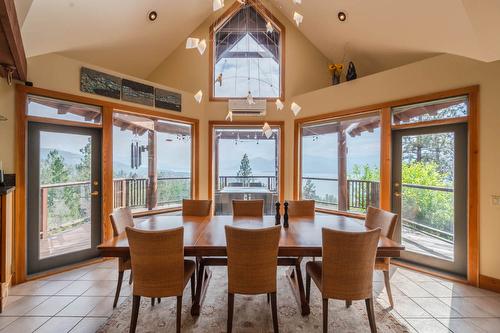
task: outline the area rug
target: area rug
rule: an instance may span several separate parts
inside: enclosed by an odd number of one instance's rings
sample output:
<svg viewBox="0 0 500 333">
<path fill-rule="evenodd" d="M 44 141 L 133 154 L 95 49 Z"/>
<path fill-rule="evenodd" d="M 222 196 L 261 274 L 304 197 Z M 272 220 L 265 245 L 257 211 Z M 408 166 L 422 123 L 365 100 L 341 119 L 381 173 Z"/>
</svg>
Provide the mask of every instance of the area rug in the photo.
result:
<svg viewBox="0 0 500 333">
<path fill-rule="evenodd" d="M 227 308 L 227 276 L 225 267 L 212 267 L 213 274 L 199 318 L 190 315 L 191 296 L 190 287 L 186 288 L 183 298 L 182 317 L 182 332 L 226 332 Z M 322 302 L 320 293 L 313 283 L 311 289 L 311 314 L 305 317 L 301 316 L 290 286 L 285 274 L 284 268 L 279 268 L 278 273 L 278 312 L 280 332 L 322 332 Z M 251 333 L 258 332 L 272 332 L 272 320 L 270 307 L 267 302 L 266 295 L 248 296 L 236 294 L 233 324 L 233 332 Z M 143 298 L 141 303 L 137 328 L 137 332 L 175 332 L 176 304 L 176 298 L 163 298 L 161 302 L 152 307 L 150 300 Z M 369 325 L 364 301 L 357 301 L 349 308 L 345 308 L 345 302 L 330 300 L 329 307 L 329 332 L 370 332 Z M 116 310 L 110 318 L 97 332 L 104 333 L 128 332 L 130 323 L 131 307 L 131 297 Z M 408 332 L 407 328 L 399 323 L 388 311 L 375 302 L 375 312 L 378 332 Z"/>
</svg>

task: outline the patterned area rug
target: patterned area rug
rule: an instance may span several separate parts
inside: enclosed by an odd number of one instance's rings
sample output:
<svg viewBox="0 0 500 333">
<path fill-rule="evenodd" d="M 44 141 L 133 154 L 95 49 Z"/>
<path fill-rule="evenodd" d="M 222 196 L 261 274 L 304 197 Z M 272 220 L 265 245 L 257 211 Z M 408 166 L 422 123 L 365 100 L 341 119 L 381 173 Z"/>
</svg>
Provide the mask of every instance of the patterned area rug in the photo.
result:
<svg viewBox="0 0 500 333">
<path fill-rule="evenodd" d="M 227 308 L 227 276 L 225 267 L 212 267 L 213 273 L 202 309 L 200 317 L 194 318 L 190 315 L 191 294 L 189 285 L 185 290 L 183 298 L 182 319 L 182 332 L 226 332 Z M 311 314 L 306 317 L 302 317 L 292 293 L 291 287 L 286 277 L 284 268 L 278 268 L 278 290 L 277 301 L 280 332 L 322 332 L 322 306 L 321 296 L 313 282 L 311 288 Z M 267 303 L 266 295 L 247 296 L 243 295 L 236 295 L 233 324 L 233 331 L 246 333 L 255 332 L 272 332 L 272 320 L 270 307 Z M 176 300 L 172 298 L 163 298 L 161 303 L 151 307 L 150 299 L 142 298 L 137 328 L 137 332 L 175 332 Z M 330 300 L 329 307 L 329 331 L 336 332 L 369 332 L 369 325 L 364 301 L 353 302 L 352 306 L 347 310 L 343 301 Z M 97 332 L 103 333 L 128 332 L 129 328 L 132 301 L 130 297 L 116 310 L 112 316 Z M 378 332 L 408 332 L 407 328 L 401 325 L 390 313 L 375 302 L 375 312 Z"/>
</svg>

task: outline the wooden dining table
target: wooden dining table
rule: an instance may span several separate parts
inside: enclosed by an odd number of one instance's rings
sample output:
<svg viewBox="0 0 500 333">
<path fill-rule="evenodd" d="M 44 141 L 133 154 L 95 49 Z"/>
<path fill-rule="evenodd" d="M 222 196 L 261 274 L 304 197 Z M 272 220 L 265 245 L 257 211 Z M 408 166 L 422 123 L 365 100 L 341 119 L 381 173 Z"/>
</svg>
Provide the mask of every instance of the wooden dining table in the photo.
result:
<svg viewBox="0 0 500 333">
<path fill-rule="evenodd" d="M 253 217 L 211 216 L 204 217 L 190 216 L 165 216 L 157 215 L 143 221 L 137 221 L 135 225 L 137 229 L 153 231 L 166 230 L 182 226 L 184 227 L 184 252 L 186 257 L 227 257 L 226 249 L 225 226 L 228 225 L 244 228 L 256 228 L 269 227 L 275 225 L 275 216 Z M 313 217 L 294 217 L 289 219 L 289 226 L 281 228 L 278 254 L 279 258 L 292 257 L 322 257 L 322 228 L 328 228 L 336 230 L 352 232 L 361 232 L 367 230 L 362 221 L 358 219 L 337 215 L 318 215 Z M 102 257 L 119 257 L 126 258 L 130 256 L 129 245 L 126 233 L 124 232 L 119 235 L 108 240 L 97 246 Z M 191 314 L 195 316 L 199 314 L 211 276 L 210 268 L 197 264 L 197 282 L 195 298 L 192 305 Z M 303 316 L 309 314 L 310 310 L 305 297 L 302 273 L 291 268 L 286 273 Z M 377 258 L 392 258 L 399 257 L 404 246 L 386 237 L 381 236 L 378 245 Z"/>
</svg>

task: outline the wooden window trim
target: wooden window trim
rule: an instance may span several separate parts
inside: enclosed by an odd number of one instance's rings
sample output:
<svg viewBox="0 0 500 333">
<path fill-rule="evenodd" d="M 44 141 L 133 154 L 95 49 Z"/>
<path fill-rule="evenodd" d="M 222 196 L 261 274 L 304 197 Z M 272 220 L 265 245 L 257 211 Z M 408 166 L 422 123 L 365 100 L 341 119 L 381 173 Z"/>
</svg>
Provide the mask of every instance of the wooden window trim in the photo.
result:
<svg viewBox="0 0 500 333">
<path fill-rule="evenodd" d="M 300 195 L 301 167 L 301 132 L 302 124 L 312 122 L 338 118 L 343 116 L 360 115 L 382 109 L 382 140 L 386 140 L 391 136 L 392 128 L 392 116 L 389 112 L 394 107 L 452 97 L 467 96 L 469 103 L 469 113 L 467 117 L 455 118 L 446 121 L 447 123 L 454 122 L 467 122 L 468 126 L 468 191 L 467 195 L 468 209 L 468 227 L 467 240 L 468 246 L 467 257 L 468 261 L 467 268 L 467 283 L 478 287 L 480 282 L 479 267 L 479 231 L 480 227 L 479 220 L 480 203 L 479 198 L 480 191 L 479 176 L 479 156 L 480 152 L 479 141 L 479 85 L 469 86 L 380 103 L 296 119 L 294 123 L 294 155 L 297 161 L 294 163 L 293 182 L 294 199 L 298 199 Z M 391 182 L 391 163 L 390 142 L 383 141 L 381 155 L 381 207 L 385 209 L 390 209 L 392 192 L 392 184 L 387 182 L 387 178 Z M 405 128 L 441 125 L 443 120 L 425 122 L 405 125 Z M 386 187 L 382 185 L 382 178 L 385 178 Z"/>
<path fill-rule="evenodd" d="M 257 121 L 209 121 L 208 128 L 208 194 L 208 198 L 213 200 L 214 190 L 214 185 L 213 183 L 214 177 L 213 173 L 214 169 L 214 160 L 213 147 L 214 149 L 213 134 L 214 128 L 219 127 L 236 127 L 241 126 L 256 127 L 254 126 L 261 127 L 263 122 Z M 285 125 L 284 121 L 268 121 L 268 124 L 272 127 L 278 127 L 280 130 L 280 140 L 279 145 L 280 149 L 279 156 L 279 192 L 280 201 L 284 202 L 284 194 L 285 188 L 284 183 L 285 179 L 284 176 L 285 154 Z"/>
<path fill-rule="evenodd" d="M 113 186 L 113 145 L 113 112 L 117 111 L 158 118 L 192 125 L 192 143 L 191 158 L 192 168 L 191 172 L 192 182 L 192 195 L 194 199 L 199 199 L 199 120 L 175 114 L 117 103 L 85 96 L 71 94 L 35 87 L 30 87 L 18 84 L 16 88 L 15 98 L 16 128 L 15 150 L 16 163 L 15 167 L 16 179 L 14 244 L 13 284 L 18 284 L 26 281 L 30 278 L 27 274 L 26 267 L 26 246 L 26 202 L 27 184 L 26 174 L 27 168 L 26 164 L 27 156 L 27 129 L 28 121 L 54 122 L 53 119 L 29 116 L 26 113 L 28 95 L 35 95 L 53 98 L 67 101 L 93 105 L 101 107 L 102 111 L 102 124 L 97 127 L 102 127 L 102 214 L 102 237 L 104 241 L 112 236 L 112 229 L 109 219 L 109 215 L 113 209 L 113 196 L 112 192 Z M 83 127 L 96 127 L 85 123 L 63 121 L 68 125 Z"/>
<path fill-rule="evenodd" d="M 294 135 L 294 155 L 298 159 L 294 165 L 293 196 L 295 200 L 301 200 L 302 191 L 301 187 L 302 173 L 302 129 L 305 124 L 318 124 L 356 118 L 361 116 L 365 117 L 376 116 L 380 116 L 381 126 L 381 139 L 380 182 L 381 189 L 380 196 L 380 206 L 382 209 L 382 183 L 390 173 L 387 172 L 387 158 L 390 164 L 390 156 L 386 157 L 391 151 L 383 141 L 387 136 L 387 127 L 390 133 L 390 118 L 384 115 L 391 112 L 386 108 L 379 110 L 368 110 L 363 112 L 351 113 L 343 113 L 336 117 L 329 116 L 324 118 L 316 117 L 310 121 L 300 121 L 305 118 L 296 119 L 294 126 L 295 130 Z M 334 209 L 322 208 L 316 208 L 316 211 L 326 213 L 352 217 L 359 218 L 364 218 L 366 214 L 360 213 L 343 211 Z M 387 207 L 387 201 L 384 199 L 384 207 Z"/>
<path fill-rule="evenodd" d="M 214 97 L 214 65 L 215 31 L 233 17 L 244 5 L 237 1 L 236 1 L 209 27 L 209 43 L 208 47 L 209 53 L 209 86 L 209 101 L 227 101 L 230 99 L 245 99 L 245 97 L 236 98 L 218 97 Z M 250 5 L 262 16 L 279 29 L 280 33 L 280 93 L 278 98 L 282 101 L 285 101 L 285 73 L 286 29 L 284 25 L 262 4 L 260 0 L 247 0 L 246 3 Z M 275 101 L 277 97 L 271 97 L 267 98 L 263 97 L 259 97 L 259 99 L 266 99 L 269 101 Z"/>
</svg>

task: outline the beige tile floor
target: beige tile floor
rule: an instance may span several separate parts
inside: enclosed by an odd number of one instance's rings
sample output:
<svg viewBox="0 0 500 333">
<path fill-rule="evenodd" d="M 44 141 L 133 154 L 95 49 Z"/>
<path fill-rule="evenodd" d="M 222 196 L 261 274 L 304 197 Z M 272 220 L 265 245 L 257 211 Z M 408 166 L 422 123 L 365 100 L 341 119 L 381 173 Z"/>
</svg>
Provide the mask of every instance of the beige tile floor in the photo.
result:
<svg viewBox="0 0 500 333">
<path fill-rule="evenodd" d="M 117 276 L 116 261 L 110 260 L 105 262 L 59 274 L 45 279 L 31 282 L 16 286 L 11 289 L 6 308 L 0 316 L 0 333 L 15 332 L 94 332 L 113 312 L 112 305 Z M 432 277 L 405 269 L 394 267 L 391 278 L 395 303 L 395 307 L 391 312 L 398 320 L 415 332 L 500 332 L 500 294 Z M 377 273 L 374 278 L 374 286 L 378 303 L 384 307 L 388 306 L 382 275 Z M 130 295 L 130 286 L 124 282 L 120 302 Z"/>
</svg>

